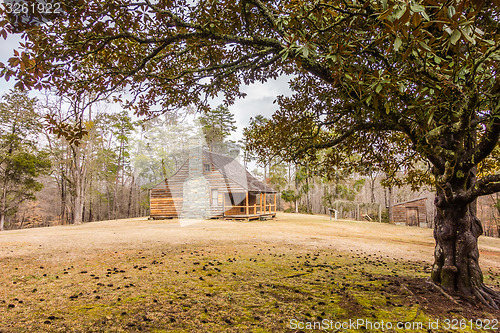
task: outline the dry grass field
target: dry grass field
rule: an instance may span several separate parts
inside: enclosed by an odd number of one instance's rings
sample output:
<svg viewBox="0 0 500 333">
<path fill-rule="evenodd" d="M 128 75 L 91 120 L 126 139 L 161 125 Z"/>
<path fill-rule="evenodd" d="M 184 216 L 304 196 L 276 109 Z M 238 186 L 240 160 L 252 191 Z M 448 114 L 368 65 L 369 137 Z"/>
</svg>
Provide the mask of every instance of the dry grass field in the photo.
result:
<svg viewBox="0 0 500 333">
<path fill-rule="evenodd" d="M 237 222 L 212 220 L 186 225 L 177 220 L 150 221 L 145 218 L 96 222 L 82 225 L 8 231 L 0 233 L 0 332 L 307 332 L 320 331 L 307 328 L 321 328 L 328 332 L 373 332 L 384 323 L 384 332 L 496 332 L 500 327 L 500 312 L 471 304 L 465 299 L 450 299 L 428 282 L 434 243 L 431 230 L 368 222 L 330 221 L 328 217 L 280 213 L 274 221 Z M 480 237 L 481 263 L 487 285 L 500 289 L 500 239 Z M 399 321 L 406 330 L 396 328 Z"/>
</svg>

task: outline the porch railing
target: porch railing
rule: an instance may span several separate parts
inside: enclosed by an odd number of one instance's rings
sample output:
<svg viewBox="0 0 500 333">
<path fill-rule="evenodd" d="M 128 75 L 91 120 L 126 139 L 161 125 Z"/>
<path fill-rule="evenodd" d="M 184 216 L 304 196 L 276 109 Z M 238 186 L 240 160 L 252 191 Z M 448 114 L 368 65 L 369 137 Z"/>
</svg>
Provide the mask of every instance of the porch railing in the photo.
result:
<svg viewBox="0 0 500 333">
<path fill-rule="evenodd" d="M 250 205 L 234 205 L 236 206 L 230 205 L 224 205 L 224 214 L 225 214 L 230 210 L 235 208 L 244 209 L 243 213 L 245 213 L 244 215 L 270 214 L 276 213 L 276 204 L 270 203 L 269 204 L 257 205 L 258 204 Z M 240 214 L 230 214 L 233 215 L 242 215 Z"/>
</svg>

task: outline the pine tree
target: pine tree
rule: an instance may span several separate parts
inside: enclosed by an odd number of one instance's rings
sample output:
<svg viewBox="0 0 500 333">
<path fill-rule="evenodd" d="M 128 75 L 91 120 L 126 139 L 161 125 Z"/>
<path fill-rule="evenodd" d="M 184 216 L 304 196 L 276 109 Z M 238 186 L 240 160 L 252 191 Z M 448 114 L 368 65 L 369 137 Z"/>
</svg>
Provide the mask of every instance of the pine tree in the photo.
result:
<svg viewBox="0 0 500 333">
<path fill-rule="evenodd" d="M 226 106 L 220 105 L 218 107 L 209 111 L 200 117 L 200 121 L 207 145 L 209 146 L 210 151 L 224 152 L 225 148 L 224 142 L 230 134 L 238 128 L 235 125 L 234 115 L 230 112 Z"/>
<path fill-rule="evenodd" d="M 35 193 L 42 189 L 43 185 L 36 178 L 41 174 L 48 172 L 50 164 L 46 153 L 39 150 L 35 143 L 34 136 L 40 125 L 35 110 L 36 100 L 28 97 L 28 93 L 12 90 L 7 94 L 3 96 L 3 100 L 0 104 L 0 200 L 0 230 L 3 230 L 6 216 L 14 214 L 21 203 L 27 200 L 35 200 Z"/>
</svg>

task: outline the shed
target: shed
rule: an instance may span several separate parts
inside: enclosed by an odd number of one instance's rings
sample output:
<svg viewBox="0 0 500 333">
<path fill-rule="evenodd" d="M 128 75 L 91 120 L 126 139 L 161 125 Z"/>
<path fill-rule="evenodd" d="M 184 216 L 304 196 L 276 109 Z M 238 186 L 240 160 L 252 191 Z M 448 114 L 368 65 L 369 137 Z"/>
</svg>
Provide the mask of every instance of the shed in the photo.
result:
<svg viewBox="0 0 500 333">
<path fill-rule="evenodd" d="M 403 223 L 409 226 L 419 226 L 423 223 L 427 223 L 427 217 L 426 202 L 427 198 L 419 198 L 403 202 L 393 205 L 392 209 L 393 223 Z"/>
<path fill-rule="evenodd" d="M 239 162 L 230 157 L 210 152 L 199 147 L 195 147 L 190 150 L 188 159 L 175 174 L 151 189 L 150 194 L 150 216 L 155 219 L 168 218 L 214 218 L 243 219 L 248 220 L 276 216 L 276 196 L 277 192 L 251 175 Z"/>
</svg>

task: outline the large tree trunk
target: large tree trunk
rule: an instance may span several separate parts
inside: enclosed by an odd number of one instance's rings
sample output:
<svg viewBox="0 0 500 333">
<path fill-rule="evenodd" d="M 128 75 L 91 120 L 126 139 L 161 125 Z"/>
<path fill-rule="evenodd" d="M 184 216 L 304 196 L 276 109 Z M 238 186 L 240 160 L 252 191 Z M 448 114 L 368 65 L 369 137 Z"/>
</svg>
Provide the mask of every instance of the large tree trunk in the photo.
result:
<svg viewBox="0 0 500 333">
<path fill-rule="evenodd" d="M 72 152 L 72 159 L 73 157 L 72 166 L 72 176 L 73 188 L 74 192 L 73 205 L 73 224 L 81 224 L 83 221 L 83 209 L 85 197 L 85 190 L 86 168 L 85 162 L 81 158 L 81 147 L 71 146 Z"/>
<path fill-rule="evenodd" d="M 111 220 L 111 196 L 109 188 L 109 186 L 107 186 L 107 220 Z"/>
<path fill-rule="evenodd" d="M 67 204 L 66 186 L 66 182 L 64 174 L 64 171 L 62 171 L 60 188 L 61 208 L 60 206 L 61 225 L 63 225 L 67 223 L 67 212 L 66 208 Z"/>
<path fill-rule="evenodd" d="M 119 218 L 118 213 L 118 196 L 120 180 L 120 172 L 123 172 L 122 167 L 123 169 L 122 158 L 124 143 L 123 138 L 120 143 L 119 152 L 117 162 L 118 160 L 117 167 L 115 185 L 114 193 L 113 198 L 113 210 L 112 208 L 113 215 L 113 219 L 117 219 Z M 121 135 L 123 135 L 123 131 L 122 129 Z M 122 190 L 123 188 L 123 180 L 122 182 Z"/>
<path fill-rule="evenodd" d="M 134 185 L 135 185 L 135 179 L 133 174 L 131 179 L 129 195 L 128 201 L 127 212 L 127 217 L 130 218 L 131 216 L 132 201 Z"/>
<path fill-rule="evenodd" d="M 94 210 L 93 203 L 93 198 L 94 196 L 92 195 L 93 187 L 93 179 L 94 178 L 90 177 L 89 186 L 89 193 L 90 193 L 89 197 L 88 212 L 89 210 L 88 217 L 88 222 L 93 222 L 94 220 L 94 216 L 93 208 Z"/>
<path fill-rule="evenodd" d="M 375 203 L 375 185 L 377 178 L 372 175 L 370 179 L 370 201 L 371 203 Z"/>
<path fill-rule="evenodd" d="M 445 199 L 443 194 L 438 192 L 435 200 L 436 210 L 434 236 L 436 243 L 434 255 L 435 259 L 432 271 L 432 280 L 446 291 L 467 296 L 475 296 L 482 302 L 498 309 L 500 298 L 497 293 L 484 285 L 482 272 L 479 265 L 478 237 L 484 232 L 479 220 L 475 215 L 471 204 L 449 204 Z"/>
<path fill-rule="evenodd" d="M 0 209 L 0 231 L 2 231 L 4 230 L 5 218 L 6 208 L 7 192 L 6 188 L 7 184 L 6 180 L 3 185 L 1 200 Z"/>
<path fill-rule="evenodd" d="M 83 220 L 82 218 L 83 216 L 83 207 L 84 203 L 80 181 L 80 178 L 76 185 L 75 191 L 76 193 L 74 198 L 73 219 L 73 224 L 81 224 Z"/>
<path fill-rule="evenodd" d="M 394 223 L 393 216 L 393 194 L 393 188 L 391 185 L 388 189 L 388 219 L 390 224 Z"/>
</svg>

